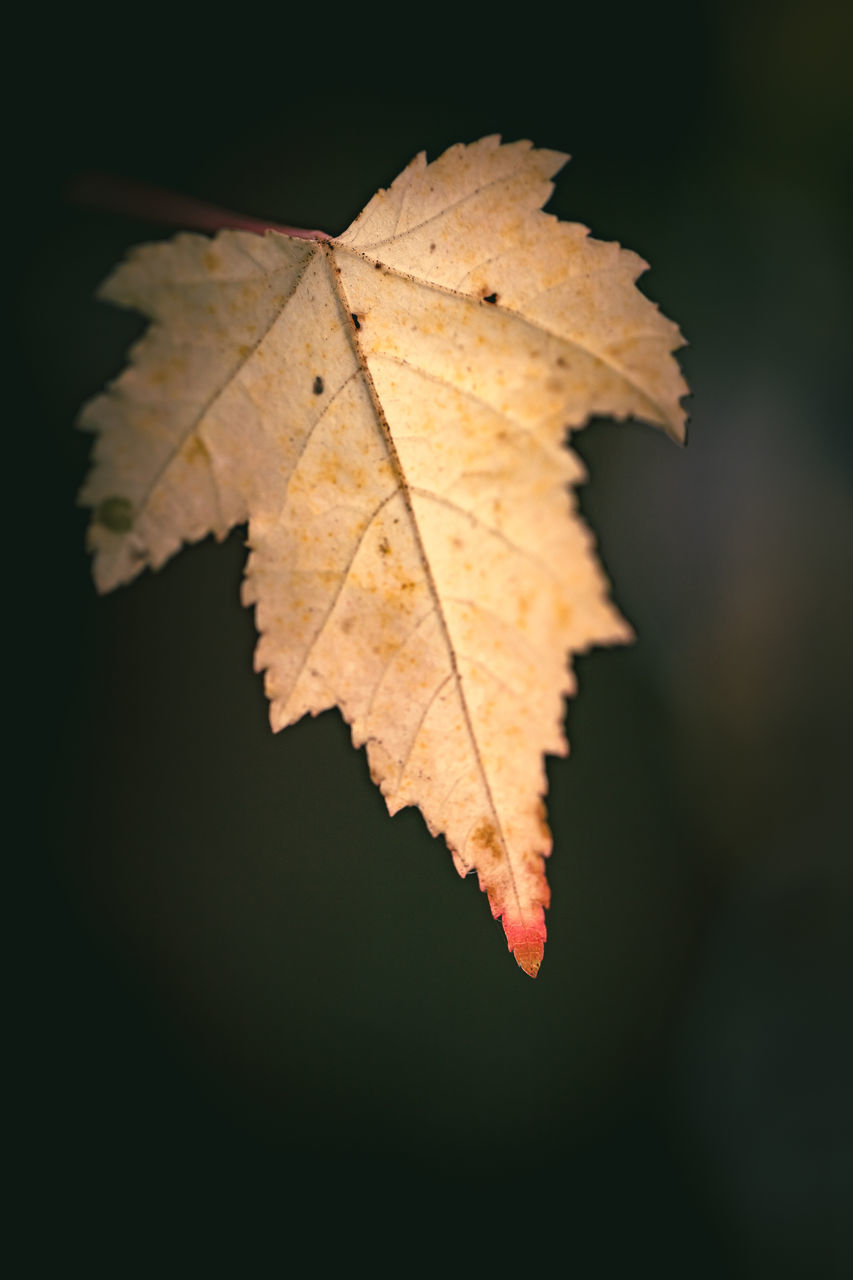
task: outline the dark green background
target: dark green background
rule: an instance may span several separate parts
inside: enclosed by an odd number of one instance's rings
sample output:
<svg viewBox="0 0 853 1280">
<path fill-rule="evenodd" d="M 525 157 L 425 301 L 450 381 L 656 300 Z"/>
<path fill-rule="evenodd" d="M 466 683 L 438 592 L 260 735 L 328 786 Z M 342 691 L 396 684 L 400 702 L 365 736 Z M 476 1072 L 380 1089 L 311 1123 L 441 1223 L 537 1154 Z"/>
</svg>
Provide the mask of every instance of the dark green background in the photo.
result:
<svg viewBox="0 0 853 1280">
<path fill-rule="evenodd" d="M 11 431 L 30 453 L 6 482 L 22 506 L 7 541 L 28 593 L 10 694 L 26 708 L 20 742 L 24 822 L 13 852 L 35 891 L 29 895 L 14 985 L 24 995 L 24 1086 L 12 1109 L 25 1126 L 25 1203 L 94 1249 L 118 1226 L 124 1250 L 165 1242 L 172 1223 L 196 1223 L 201 1245 L 236 1225 L 248 1241 L 273 1229 L 284 1263 L 351 1258 L 406 1271 L 428 1256 L 451 1272 L 464 1239 L 477 1266 L 550 1264 L 583 1277 L 645 1267 L 668 1275 L 840 1275 L 853 1259 L 849 1213 L 853 1183 L 850 822 L 853 611 L 853 438 L 850 419 L 850 238 L 851 32 L 846 3 L 771 3 L 499 9 L 474 17 L 436 9 L 199 12 L 193 19 L 145 8 L 22 25 L 15 56 L 24 75 L 6 165 L 19 196 L 8 260 L 15 334 Z M 160 573 L 100 600 L 91 587 L 76 494 L 90 441 L 71 427 L 80 404 L 117 373 L 140 323 L 93 300 L 93 290 L 130 245 L 171 232 L 66 204 L 62 192 L 77 172 L 94 169 L 150 182 L 249 213 L 337 233 L 422 148 L 430 154 L 490 132 L 572 152 L 549 208 L 639 252 L 653 264 L 643 287 L 685 331 L 691 419 L 685 452 L 645 426 L 595 423 L 577 441 L 592 475 L 581 501 L 638 644 L 579 661 L 580 694 L 567 713 L 573 756 L 549 764 L 553 903 L 545 962 L 535 984 L 515 967 L 480 895 L 411 811 L 391 820 L 336 712 L 272 736 L 252 660 L 253 618 L 238 605 L 243 533 L 185 550 Z"/>
</svg>

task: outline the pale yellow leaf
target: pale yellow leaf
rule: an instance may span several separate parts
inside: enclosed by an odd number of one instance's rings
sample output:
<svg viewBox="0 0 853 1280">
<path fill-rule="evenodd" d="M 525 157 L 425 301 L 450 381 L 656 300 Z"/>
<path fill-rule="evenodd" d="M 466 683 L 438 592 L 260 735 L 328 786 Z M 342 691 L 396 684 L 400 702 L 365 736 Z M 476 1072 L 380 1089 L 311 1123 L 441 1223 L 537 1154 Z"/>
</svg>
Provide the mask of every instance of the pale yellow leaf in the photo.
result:
<svg viewBox="0 0 853 1280">
<path fill-rule="evenodd" d="M 89 536 L 101 591 L 160 565 L 182 544 L 248 520 L 250 553 L 243 593 L 259 625 L 256 667 L 264 672 L 274 730 L 335 705 L 341 709 L 392 812 L 416 804 L 433 834 L 444 834 L 460 874 L 475 870 L 521 967 L 535 975 L 542 957 L 548 894 L 543 861 L 552 846 L 544 815 L 544 754 L 565 754 L 564 698 L 574 691 L 570 657 L 592 645 L 627 641 L 632 633 L 608 599 L 608 587 L 571 493 L 584 471 L 563 437 L 594 414 L 637 416 L 683 438 L 682 381 L 671 352 L 681 343 L 678 331 L 635 287 L 644 262 L 540 211 L 565 156 L 490 137 L 448 151 L 430 165 L 421 154 L 337 239 L 323 241 L 229 231 L 138 248 L 102 287 L 101 296 L 144 312 L 153 322 L 121 377 L 83 410 L 82 425 L 97 432 L 96 464 L 81 497 L 95 512 Z"/>
</svg>

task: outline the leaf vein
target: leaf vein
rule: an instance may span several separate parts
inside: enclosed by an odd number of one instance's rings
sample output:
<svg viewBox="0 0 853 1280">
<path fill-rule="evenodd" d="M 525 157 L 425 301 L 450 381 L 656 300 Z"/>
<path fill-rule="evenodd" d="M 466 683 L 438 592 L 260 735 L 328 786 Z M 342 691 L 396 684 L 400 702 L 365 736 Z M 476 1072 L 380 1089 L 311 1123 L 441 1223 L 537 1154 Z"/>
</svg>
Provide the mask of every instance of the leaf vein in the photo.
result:
<svg viewBox="0 0 853 1280">
<path fill-rule="evenodd" d="M 410 762 L 423 726 L 430 711 L 443 690 L 454 678 L 454 672 L 452 668 L 438 684 L 425 704 L 400 767 L 394 790 L 394 795 L 398 792 L 407 768 Z"/>
<path fill-rule="evenodd" d="M 529 548 L 520 546 L 507 537 L 501 530 L 489 524 L 469 509 L 451 500 L 428 489 L 412 486 L 410 492 L 452 510 L 500 541 L 510 550 L 540 567 L 554 582 L 561 582 L 549 564 Z"/>
<path fill-rule="evenodd" d="M 337 572 L 337 586 L 308 644 L 297 672 L 286 695 L 281 699 L 285 706 L 290 700 L 301 678 L 309 659 L 322 635 L 331 616 L 345 588 L 351 568 L 367 534 L 380 512 L 398 494 L 395 489 L 377 505 L 359 533 L 345 565 Z"/>
<path fill-rule="evenodd" d="M 359 246 L 359 251 L 368 252 L 389 243 L 402 241 L 424 227 L 448 214 L 492 187 L 509 182 L 515 177 L 524 166 L 525 161 L 523 159 L 516 167 L 507 173 L 477 187 L 451 203 L 429 217 L 409 228 L 398 236 L 394 234 L 366 245 Z"/>
</svg>

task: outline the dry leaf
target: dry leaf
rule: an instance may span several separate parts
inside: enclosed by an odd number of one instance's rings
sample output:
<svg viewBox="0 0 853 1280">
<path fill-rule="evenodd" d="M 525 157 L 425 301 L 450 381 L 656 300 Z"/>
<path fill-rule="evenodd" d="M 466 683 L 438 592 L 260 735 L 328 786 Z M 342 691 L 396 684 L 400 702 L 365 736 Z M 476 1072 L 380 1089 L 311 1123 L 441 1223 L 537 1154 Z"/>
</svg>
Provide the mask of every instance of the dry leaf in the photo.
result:
<svg viewBox="0 0 853 1280">
<path fill-rule="evenodd" d="M 563 699 L 574 691 L 570 656 L 595 644 L 625 642 L 631 631 L 609 600 L 607 584 L 571 495 L 584 470 L 563 437 L 593 414 L 633 415 L 683 438 L 682 381 L 670 352 L 681 344 L 678 330 L 635 287 L 643 260 L 540 211 L 565 155 L 488 137 L 427 164 L 423 153 L 335 240 L 313 240 L 227 230 L 212 239 L 192 233 L 136 249 L 105 283 L 100 296 L 149 315 L 153 322 L 119 378 L 83 410 L 81 425 L 97 433 L 96 464 L 80 498 L 95 511 L 89 539 L 102 592 L 160 565 L 182 545 L 248 520 L 250 553 L 242 599 L 257 608 L 257 669 L 264 671 L 274 730 L 337 704 L 392 812 L 417 804 L 433 834 L 444 833 L 460 875 L 475 870 L 520 966 L 534 976 L 542 958 L 549 893 L 543 866 L 552 842 L 544 817 L 544 753 L 566 754 Z"/>
</svg>

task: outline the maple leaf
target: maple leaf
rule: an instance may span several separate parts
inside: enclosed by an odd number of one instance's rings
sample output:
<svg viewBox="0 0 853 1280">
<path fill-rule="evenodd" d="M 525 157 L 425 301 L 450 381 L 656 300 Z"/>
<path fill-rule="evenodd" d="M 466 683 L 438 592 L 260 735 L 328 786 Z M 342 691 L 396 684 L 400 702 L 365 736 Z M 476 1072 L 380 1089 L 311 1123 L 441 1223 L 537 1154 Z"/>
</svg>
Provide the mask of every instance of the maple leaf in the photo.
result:
<svg viewBox="0 0 853 1280">
<path fill-rule="evenodd" d="M 257 609 L 256 669 L 264 671 L 273 730 L 338 705 L 392 814 L 408 804 L 419 807 L 431 833 L 444 835 L 460 875 L 475 870 L 520 966 L 534 977 L 542 959 L 549 893 L 543 865 L 552 843 L 544 814 L 544 754 L 565 754 L 564 698 L 575 690 L 570 657 L 594 645 L 625 642 L 632 632 L 608 598 L 608 586 L 570 490 L 585 474 L 563 439 L 593 414 L 644 418 L 682 439 L 684 385 L 671 352 L 682 343 L 678 331 L 634 285 L 646 265 L 639 257 L 541 212 L 565 155 L 491 137 L 452 148 L 430 165 L 421 153 L 335 240 L 224 230 L 212 239 L 192 233 L 136 249 L 102 286 L 99 296 L 143 312 L 153 321 L 121 376 L 82 410 L 81 425 L 96 432 L 95 465 L 80 498 L 95 509 L 89 535 L 97 587 L 104 592 L 163 562 L 182 545 L 248 521 L 249 556 L 242 598 Z"/>
</svg>

